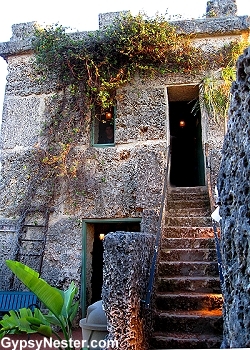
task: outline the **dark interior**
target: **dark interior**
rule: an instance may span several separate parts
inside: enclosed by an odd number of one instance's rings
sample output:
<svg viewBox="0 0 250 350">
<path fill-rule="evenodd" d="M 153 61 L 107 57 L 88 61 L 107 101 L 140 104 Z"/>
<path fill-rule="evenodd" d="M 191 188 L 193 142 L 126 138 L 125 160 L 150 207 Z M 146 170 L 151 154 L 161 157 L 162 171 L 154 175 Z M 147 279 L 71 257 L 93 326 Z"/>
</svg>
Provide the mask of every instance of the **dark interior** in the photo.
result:
<svg viewBox="0 0 250 350">
<path fill-rule="evenodd" d="M 169 103 L 170 134 L 171 140 L 171 156 L 170 179 L 171 186 L 184 187 L 188 187 L 203 186 L 205 182 L 204 179 L 204 160 L 202 147 L 201 126 L 201 115 L 199 110 L 194 113 L 193 114 L 192 109 L 196 101 L 177 101 Z"/>
<path fill-rule="evenodd" d="M 140 232 L 140 221 L 136 222 L 125 222 L 103 223 L 98 223 L 94 224 L 94 238 L 92 256 L 92 277 L 91 281 L 92 287 L 92 298 L 91 303 L 94 303 L 96 301 L 101 300 L 101 293 L 103 281 L 103 242 L 100 238 L 100 234 L 105 234 L 112 232 L 120 231 L 135 232 Z"/>
</svg>

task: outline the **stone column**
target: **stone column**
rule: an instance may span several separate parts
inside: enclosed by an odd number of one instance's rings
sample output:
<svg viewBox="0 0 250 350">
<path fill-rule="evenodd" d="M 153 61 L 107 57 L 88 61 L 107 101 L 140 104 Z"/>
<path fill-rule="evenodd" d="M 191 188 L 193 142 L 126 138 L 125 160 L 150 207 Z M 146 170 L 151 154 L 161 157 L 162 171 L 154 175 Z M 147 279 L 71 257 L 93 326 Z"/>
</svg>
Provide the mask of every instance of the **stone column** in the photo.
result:
<svg viewBox="0 0 250 350">
<path fill-rule="evenodd" d="M 211 0 L 207 2 L 206 17 L 225 17 L 236 16 L 237 14 L 237 7 L 236 0 Z"/>
<path fill-rule="evenodd" d="M 102 296 L 104 308 L 107 318 L 109 335 L 108 340 L 117 341 L 119 346 L 111 349 L 128 350 L 139 350 L 146 349 L 146 339 L 148 334 L 145 315 L 141 308 L 141 301 L 145 296 L 149 275 L 149 271 L 155 238 L 154 236 L 141 233 L 129 232 L 118 232 L 109 234 L 105 237 L 104 244 L 104 258 L 103 287 Z"/>
</svg>

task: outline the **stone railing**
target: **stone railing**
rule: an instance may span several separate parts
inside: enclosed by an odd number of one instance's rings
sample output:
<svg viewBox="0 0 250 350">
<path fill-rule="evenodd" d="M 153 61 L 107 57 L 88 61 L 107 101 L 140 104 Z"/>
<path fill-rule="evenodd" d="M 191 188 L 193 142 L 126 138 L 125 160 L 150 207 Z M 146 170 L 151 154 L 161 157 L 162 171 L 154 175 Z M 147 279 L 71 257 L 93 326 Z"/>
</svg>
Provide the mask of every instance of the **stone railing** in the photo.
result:
<svg viewBox="0 0 250 350">
<path fill-rule="evenodd" d="M 147 347 L 148 321 L 146 316 L 141 307 L 141 301 L 145 295 L 148 279 L 155 238 L 154 236 L 142 233 L 126 232 L 109 233 L 105 238 L 104 243 L 104 258 L 103 289 L 102 296 L 104 308 L 107 318 L 109 335 L 108 339 L 117 342 L 119 350 L 145 350 Z"/>
</svg>

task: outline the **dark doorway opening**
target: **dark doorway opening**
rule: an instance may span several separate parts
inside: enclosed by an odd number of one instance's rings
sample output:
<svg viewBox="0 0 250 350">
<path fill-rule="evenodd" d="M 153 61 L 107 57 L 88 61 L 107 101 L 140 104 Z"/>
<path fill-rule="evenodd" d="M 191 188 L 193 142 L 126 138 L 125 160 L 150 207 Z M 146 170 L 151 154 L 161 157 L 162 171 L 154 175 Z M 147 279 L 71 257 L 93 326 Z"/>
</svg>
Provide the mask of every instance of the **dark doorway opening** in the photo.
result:
<svg viewBox="0 0 250 350">
<path fill-rule="evenodd" d="M 197 100 L 192 101 L 179 101 L 169 102 L 169 115 L 170 127 L 171 149 L 170 183 L 172 186 L 183 187 L 187 187 L 204 186 L 205 184 L 204 159 L 202 145 L 202 137 L 201 118 L 200 109 L 193 113 L 192 110 Z"/>
<path fill-rule="evenodd" d="M 91 304 L 101 299 L 101 295 L 103 280 L 103 236 L 111 232 L 121 231 L 132 232 L 140 232 L 140 222 L 139 220 L 136 222 L 116 222 L 108 223 L 102 222 L 94 224 L 94 237 L 92 255 L 92 270 L 91 285 L 92 293 Z"/>
</svg>

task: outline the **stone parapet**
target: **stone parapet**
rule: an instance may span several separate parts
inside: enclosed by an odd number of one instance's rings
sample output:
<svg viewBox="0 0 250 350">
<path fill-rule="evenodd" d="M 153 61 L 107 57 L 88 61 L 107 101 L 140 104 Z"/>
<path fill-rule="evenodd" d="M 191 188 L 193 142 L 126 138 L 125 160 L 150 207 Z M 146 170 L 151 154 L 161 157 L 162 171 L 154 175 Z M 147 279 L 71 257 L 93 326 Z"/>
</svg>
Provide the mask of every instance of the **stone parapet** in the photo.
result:
<svg viewBox="0 0 250 350">
<path fill-rule="evenodd" d="M 99 14 L 99 29 L 102 30 L 103 30 L 108 27 L 114 23 L 114 21 L 118 20 L 129 13 L 129 11 L 121 11 L 119 12 L 113 12 L 103 13 Z"/>
<path fill-rule="evenodd" d="M 235 16 L 237 13 L 237 7 L 236 0 L 209 0 L 211 1 L 207 1 L 206 16 L 209 17 L 220 17 Z"/>
<path fill-rule="evenodd" d="M 245 31 L 249 32 L 250 26 L 250 17 L 246 16 L 233 16 L 231 17 L 220 17 L 191 20 L 177 21 L 172 23 L 177 27 L 179 32 L 191 35 L 198 36 L 203 37 L 201 36 L 230 35 L 234 35 L 239 34 Z"/>
<path fill-rule="evenodd" d="M 34 22 L 30 22 L 17 24 L 12 25 L 12 36 L 9 42 L 4 42 L 0 43 L 0 54 L 3 58 L 7 58 L 9 56 L 27 52 L 31 51 L 32 47 L 32 39 L 33 41 L 35 31 L 38 26 L 37 22 L 32 21 Z"/>
<path fill-rule="evenodd" d="M 181 33 L 189 34 L 197 36 L 218 35 L 234 35 L 239 34 L 245 31 L 249 32 L 250 24 L 250 17 L 246 16 L 228 16 L 226 17 L 211 17 L 200 19 L 175 21 L 171 22 L 178 30 Z M 38 23 L 33 21 L 28 23 L 14 24 L 12 27 L 13 35 L 9 42 L 0 43 L 0 56 L 6 59 L 9 56 L 26 53 L 32 50 L 32 41 L 34 38 L 35 29 L 39 27 Z M 115 12 L 100 14 L 99 17 L 99 27 L 101 30 L 112 24 L 114 20 L 129 12 L 127 11 L 120 12 Z M 79 39 L 86 35 L 86 30 L 85 32 L 71 33 L 72 37 Z"/>
<path fill-rule="evenodd" d="M 14 56 L 31 52 L 33 51 L 33 46 L 32 44 L 35 37 L 35 30 L 42 26 L 35 21 L 31 21 L 33 22 L 21 23 L 12 25 L 12 36 L 9 42 L 4 42 L 0 43 L 0 56 L 6 59 L 10 56 Z M 72 33 L 72 38 L 77 39 L 82 39 L 86 35 L 86 31 L 80 32 Z"/>
</svg>

